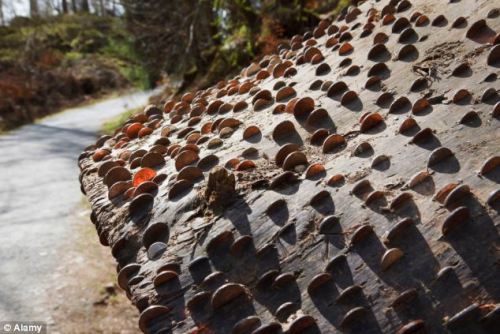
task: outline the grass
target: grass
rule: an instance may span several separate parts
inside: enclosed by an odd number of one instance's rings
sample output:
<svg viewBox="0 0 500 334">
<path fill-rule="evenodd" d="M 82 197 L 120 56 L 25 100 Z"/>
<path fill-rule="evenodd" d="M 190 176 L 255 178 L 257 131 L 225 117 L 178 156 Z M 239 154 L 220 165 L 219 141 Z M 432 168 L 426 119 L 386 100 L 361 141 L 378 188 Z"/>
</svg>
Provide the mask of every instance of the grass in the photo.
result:
<svg viewBox="0 0 500 334">
<path fill-rule="evenodd" d="M 121 114 L 110 119 L 103 123 L 102 127 L 101 125 L 100 133 L 103 134 L 111 135 L 119 128 L 133 115 L 143 110 L 143 108 L 134 108 L 126 111 Z"/>
</svg>

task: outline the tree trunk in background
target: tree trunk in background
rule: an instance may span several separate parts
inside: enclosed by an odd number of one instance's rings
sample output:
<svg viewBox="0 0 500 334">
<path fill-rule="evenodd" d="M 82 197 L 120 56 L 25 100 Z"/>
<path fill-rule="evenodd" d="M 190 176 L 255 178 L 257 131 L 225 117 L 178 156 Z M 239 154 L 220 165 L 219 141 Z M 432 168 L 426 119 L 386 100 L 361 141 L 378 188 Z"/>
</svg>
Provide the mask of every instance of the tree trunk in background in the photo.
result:
<svg viewBox="0 0 500 334">
<path fill-rule="evenodd" d="M 104 0 L 99 0 L 99 1 L 101 16 L 106 16 L 106 10 L 104 2 Z"/>
<path fill-rule="evenodd" d="M 99 0 L 91 0 L 89 1 L 89 5 L 90 7 L 92 11 L 93 9 L 93 14 L 97 15 L 98 16 L 102 15 L 101 10 L 99 3 Z"/>
<path fill-rule="evenodd" d="M 40 15 L 44 17 L 49 17 L 53 15 L 54 13 L 54 11 L 58 13 L 60 13 L 60 9 L 58 5 L 58 2 L 53 2 L 50 0 L 44 0 L 42 3 L 41 12 L 40 10 Z"/>
<path fill-rule="evenodd" d="M 201 87 L 205 87 L 214 80 L 219 79 L 243 64 L 247 64 L 253 57 L 269 54 L 276 51 L 279 44 L 296 34 L 303 34 L 307 28 L 317 25 L 321 14 L 327 14 L 338 6 L 339 0 L 182 0 L 175 1 L 143 0 L 122 0 L 117 2 L 124 6 L 127 26 L 134 36 L 137 50 L 142 56 L 145 67 L 153 77 L 166 73 L 174 79 L 183 78 L 184 83 L 188 85 L 196 79 Z"/>
<path fill-rule="evenodd" d="M 81 10 L 84 12 L 88 13 L 90 9 L 89 5 L 89 1 L 87 0 L 82 0 L 81 3 Z"/>
<path fill-rule="evenodd" d="M 4 21 L 3 6 L 3 0 L 0 0 L 0 26 L 2 26 L 6 23 Z"/>
<path fill-rule="evenodd" d="M 77 8 L 76 0 L 71 0 L 71 4 L 72 12 L 75 13 L 78 11 Z"/>
<path fill-rule="evenodd" d="M 38 1 L 36 0 L 30 0 L 29 5 L 30 3 L 30 15 L 31 17 L 35 17 L 39 16 Z"/>
<path fill-rule="evenodd" d="M 145 0 L 123 0 L 122 3 L 126 10 L 125 18 L 127 19 L 128 27 L 135 36 L 138 51 L 143 54 L 146 67 L 150 72 L 159 76 L 159 72 L 165 72 L 172 75 L 180 75 L 187 74 L 192 76 L 207 70 L 214 56 L 214 41 L 213 37 L 215 33 L 213 23 L 215 19 L 212 0 L 193 0 L 171 1 Z M 149 57 L 150 54 L 162 55 L 162 57 Z"/>
<path fill-rule="evenodd" d="M 67 0 L 62 0 L 62 12 L 65 14 L 69 13 L 68 12 L 68 5 Z"/>
</svg>

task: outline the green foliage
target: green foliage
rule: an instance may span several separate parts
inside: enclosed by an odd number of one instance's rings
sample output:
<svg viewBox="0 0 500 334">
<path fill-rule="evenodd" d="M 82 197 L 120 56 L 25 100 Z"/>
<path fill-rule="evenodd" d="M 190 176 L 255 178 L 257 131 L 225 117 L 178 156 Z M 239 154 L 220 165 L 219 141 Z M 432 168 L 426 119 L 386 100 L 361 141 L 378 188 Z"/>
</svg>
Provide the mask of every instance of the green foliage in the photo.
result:
<svg viewBox="0 0 500 334">
<path fill-rule="evenodd" d="M 141 65 L 141 59 L 136 51 L 133 39 L 127 30 L 124 22 L 121 18 L 95 16 L 86 14 L 62 15 L 53 17 L 33 19 L 25 18 L 16 18 L 9 27 L 0 27 L 0 61 L 15 62 L 24 62 L 30 66 L 36 66 L 37 61 L 47 61 L 42 56 L 48 53 L 55 55 L 61 55 L 60 65 L 66 68 L 75 67 L 79 63 L 86 60 L 99 61 L 108 66 L 112 66 L 125 78 L 134 85 L 141 88 L 150 88 L 149 74 Z"/>
<path fill-rule="evenodd" d="M 249 27 L 245 25 L 241 25 L 240 27 L 231 34 L 226 36 L 223 40 L 222 44 L 220 48 L 221 54 L 226 59 L 228 64 L 232 67 L 236 67 L 240 64 L 245 62 L 254 57 L 254 44 L 252 41 L 252 35 Z"/>
<path fill-rule="evenodd" d="M 79 32 L 75 38 L 71 40 L 70 45 L 72 50 L 84 53 L 93 53 L 105 47 L 108 41 L 105 35 L 99 31 L 95 30 L 84 30 Z"/>
<path fill-rule="evenodd" d="M 146 89 L 151 88 L 151 82 L 149 74 L 142 66 L 138 65 L 131 65 L 127 66 L 120 66 L 119 69 L 120 73 L 128 80 L 133 83 L 137 87 L 142 89 Z"/>
<path fill-rule="evenodd" d="M 85 98 L 95 98 L 109 92 L 133 86 L 143 88 L 149 88 L 151 82 L 149 73 L 142 64 L 142 59 L 136 51 L 134 41 L 127 30 L 123 18 L 107 16 L 103 17 L 87 14 L 76 14 L 34 19 L 26 18 L 17 18 L 7 27 L 0 27 L 0 127 L 11 128 L 34 120 L 51 112 L 55 112 L 61 107 L 81 102 Z"/>
<path fill-rule="evenodd" d="M 0 27 L 0 60 L 7 61 L 16 59 L 20 57 L 22 52 L 23 42 L 24 42 L 20 35 L 18 30 L 14 28 L 10 27 Z"/>
<path fill-rule="evenodd" d="M 67 60 L 70 62 L 72 62 L 80 60 L 85 56 L 81 53 L 76 51 L 70 51 L 65 54 L 66 61 Z"/>
<path fill-rule="evenodd" d="M 128 39 L 122 38 L 112 39 L 114 38 L 108 38 L 107 44 L 102 48 L 101 53 L 118 59 L 125 60 L 136 61 L 138 56 L 137 55 L 132 41 Z"/>
<path fill-rule="evenodd" d="M 128 34 L 114 38 L 108 38 L 107 44 L 102 48 L 101 52 L 106 58 L 113 59 L 120 72 L 123 76 L 137 87 L 144 89 L 151 88 L 151 82 L 149 74 L 145 68 L 141 64 L 140 56 L 136 50 L 133 39 Z M 122 25 L 121 28 L 125 28 Z"/>
</svg>

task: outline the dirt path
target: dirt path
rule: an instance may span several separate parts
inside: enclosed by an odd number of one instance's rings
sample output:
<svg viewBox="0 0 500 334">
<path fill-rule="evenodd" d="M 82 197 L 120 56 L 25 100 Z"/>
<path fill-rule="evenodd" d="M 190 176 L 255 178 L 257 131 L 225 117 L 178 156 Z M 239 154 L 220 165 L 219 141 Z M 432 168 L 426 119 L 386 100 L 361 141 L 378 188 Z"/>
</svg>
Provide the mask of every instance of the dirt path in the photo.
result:
<svg viewBox="0 0 500 334">
<path fill-rule="evenodd" d="M 54 312 L 61 308 L 67 310 L 64 300 L 71 304 L 80 292 L 71 289 L 63 293 L 64 289 L 75 283 L 87 284 L 79 279 L 91 281 L 100 275 L 98 271 L 109 266 L 105 263 L 100 263 L 100 255 L 92 253 L 97 245 L 95 237 L 84 233 L 86 227 L 81 227 L 89 216 L 82 214 L 82 196 L 79 189 L 76 159 L 81 151 L 94 140 L 101 125 L 104 121 L 129 109 L 145 105 L 151 92 L 141 92 L 104 101 L 94 105 L 71 109 L 43 120 L 36 124 L 28 125 L 0 137 L 0 320 L 37 320 L 55 324 Z M 48 305 L 47 301 L 58 303 L 57 296 L 64 298 L 62 305 Z M 93 240 L 85 242 L 86 235 Z M 90 243 L 82 247 L 82 243 Z"/>
<path fill-rule="evenodd" d="M 72 233 L 59 249 L 58 254 L 60 258 L 52 276 L 52 282 L 48 284 L 49 288 L 45 305 L 49 308 L 51 319 L 49 334 L 83 333 L 122 334 L 131 334 L 140 333 L 137 327 L 138 319 L 138 313 L 121 290 L 116 287 L 116 263 L 107 248 L 100 245 L 93 225 L 88 220 L 90 210 L 85 202 L 75 213 L 68 222 L 72 228 Z"/>
</svg>

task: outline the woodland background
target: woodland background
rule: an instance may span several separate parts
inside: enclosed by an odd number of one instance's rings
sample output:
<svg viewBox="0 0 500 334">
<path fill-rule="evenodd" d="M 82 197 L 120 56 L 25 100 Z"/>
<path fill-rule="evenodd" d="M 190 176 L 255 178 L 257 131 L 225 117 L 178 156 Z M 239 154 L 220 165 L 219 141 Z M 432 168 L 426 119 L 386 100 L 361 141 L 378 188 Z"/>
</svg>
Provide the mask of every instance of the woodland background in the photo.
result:
<svg viewBox="0 0 500 334">
<path fill-rule="evenodd" d="M 145 89 L 161 84 L 167 84 L 165 94 L 181 93 L 187 89 L 205 88 L 226 77 L 234 75 L 243 66 L 275 51 L 280 43 L 284 43 L 295 34 L 301 34 L 317 24 L 320 19 L 334 16 L 349 6 L 350 0 L 56 0 L 0 0 L 0 130 L 12 128 L 71 105 L 115 91 L 130 87 Z"/>
</svg>

